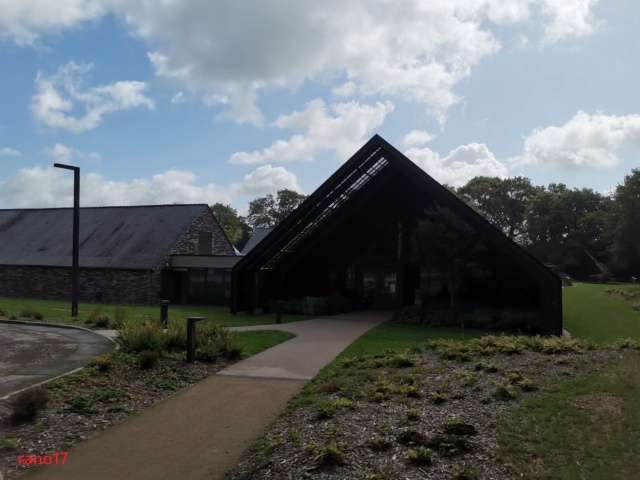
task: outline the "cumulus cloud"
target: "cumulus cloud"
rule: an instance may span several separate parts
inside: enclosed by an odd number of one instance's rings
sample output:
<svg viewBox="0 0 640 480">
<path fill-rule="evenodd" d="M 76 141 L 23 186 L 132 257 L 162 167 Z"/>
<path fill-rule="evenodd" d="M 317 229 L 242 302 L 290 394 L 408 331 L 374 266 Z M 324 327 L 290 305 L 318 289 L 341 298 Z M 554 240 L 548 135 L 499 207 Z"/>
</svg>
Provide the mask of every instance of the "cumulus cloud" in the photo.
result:
<svg viewBox="0 0 640 480">
<path fill-rule="evenodd" d="M 149 179 L 141 178 L 130 181 L 112 181 L 97 173 L 82 174 L 81 183 L 81 206 L 129 205 L 187 203 L 205 203 L 212 204 L 218 202 L 228 204 L 232 202 L 232 197 L 227 187 L 214 184 L 198 185 L 196 175 L 189 171 L 170 170 L 153 176 Z M 73 177 L 54 167 L 34 167 L 19 170 L 14 176 L 0 184 L 0 203 L 17 208 L 26 208 L 71 206 L 73 202 Z"/>
<path fill-rule="evenodd" d="M 143 94 L 148 86 L 146 82 L 130 81 L 119 81 L 96 87 L 84 87 L 83 82 L 83 76 L 91 70 L 92 65 L 81 65 L 72 61 L 58 69 L 57 73 L 49 76 L 39 72 L 35 81 L 37 92 L 32 98 L 31 105 L 31 113 L 36 121 L 48 127 L 65 129 L 74 133 L 79 133 L 96 128 L 102 121 L 103 115 L 121 110 L 126 110 L 142 106 L 151 109 L 155 109 L 154 102 Z M 74 115 L 74 110 L 82 110 L 78 115 Z"/>
<path fill-rule="evenodd" d="M 172 80 L 181 87 L 203 92 L 222 100 L 216 105 L 229 107 L 219 118 L 261 124 L 264 119 L 256 104 L 261 91 L 272 87 L 296 88 L 306 81 L 322 81 L 329 75 L 344 79 L 344 83 L 333 90 L 335 94 L 348 97 L 358 94 L 385 95 L 421 103 L 441 122 L 445 122 L 447 110 L 460 100 L 454 89 L 482 59 L 500 50 L 500 43 L 492 30 L 492 26 L 525 22 L 541 26 L 547 45 L 567 37 L 588 35 L 593 32 L 597 24 L 591 9 L 599 0 L 487 0 L 407 1 L 395 7 L 385 0 L 327 0 L 321 3 L 284 0 L 276 3 L 257 0 L 241 2 L 197 2 L 175 1 L 162 3 L 115 0 L 115 11 L 125 18 L 134 34 L 150 45 L 149 58 L 158 75 Z"/>
<path fill-rule="evenodd" d="M 542 12 L 548 18 L 544 25 L 544 33 L 543 44 L 552 44 L 569 37 L 581 37 L 590 35 L 597 29 L 600 24 L 595 18 L 591 9 L 598 4 L 600 0 L 542 0 L 541 3 Z"/>
<path fill-rule="evenodd" d="M 0 147 L 0 156 L 21 156 L 21 152 L 17 150 L 6 147 L 2 147 L 1 149 Z"/>
<path fill-rule="evenodd" d="M 0 0 L 0 37 L 7 37 L 19 45 L 33 44 L 42 33 L 55 32 L 74 26 L 79 23 L 100 17 L 104 12 L 103 6 L 104 0 L 57 0 L 53 3 L 49 0 Z"/>
<path fill-rule="evenodd" d="M 402 147 L 407 148 L 420 147 L 434 139 L 435 135 L 423 130 L 413 130 L 402 137 L 401 141 Z"/>
<path fill-rule="evenodd" d="M 240 186 L 236 186 L 235 190 L 244 194 L 259 195 L 264 195 L 268 193 L 274 193 L 281 189 L 288 189 L 302 192 L 295 174 L 282 167 L 273 167 L 270 165 L 259 166 L 254 172 L 245 176 L 243 182 Z"/>
<path fill-rule="evenodd" d="M 562 126 L 552 126 L 536 129 L 524 139 L 524 154 L 510 160 L 516 165 L 532 165 L 549 166 L 561 169 L 584 168 L 603 168 L 615 166 L 620 162 L 615 152 L 622 147 L 629 146 L 640 148 L 640 115 L 630 115 L 624 116 L 606 115 L 599 113 L 592 116 L 580 110 L 575 116 Z"/>
<path fill-rule="evenodd" d="M 149 178 L 139 178 L 128 181 L 113 181 L 98 173 L 89 173 L 81 175 L 81 206 L 137 205 L 183 203 L 232 204 L 240 200 L 239 208 L 245 208 L 248 200 L 257 196 L 275 192 L 285 188 L 302 192 L 295 174 L 282 167 L 274 167 L 265 164 L 244 177 L 243 181 L 227 185 L 220 185 L 212 183 L 202 185 L 198 183 L 197 175 L 189 171 L 175 169 L 154 175 Z M 20 169 L 14 176 L 0 183 L 0 206 L 18 208 L 66 207 L 73 205 L 73 176 L 52 166 L 45 168 L 37 167 Z"/>
<path fill-rule="evenodd" d="M 47 147 L 44 149 L 44 153 L 55 158 L 55 162 L 66 163 L 70 162 L 74 159 L 87 159 L 95 161 L 99 161 L 101 157 L 97 152 L 83 152 L 77 149 L 63 145 L 63 144 L 58 143 L 51 147 Z"/>
<path fill-rule="evenodd" d="M 476 176 L 485 176 L 505 178 L 508 176 L 508 167 L 499 161 L 495 157 L 485 144 L 471 143 L 472 144 L 457 147 L 444 157 L 428 148 L 410 148 L 404 154 L 431 176 L 441 183 L 456 187 L 460 187 Z"/>
<path fill-rule="evenodd" d="M 275 162 L 311 161 L 319 151 L 332 150 L 343 160 L 348 159 L 364 142 L 365 137 L 382 124 L 387 114 L 394 110 L 394 104 L 378 102 L 374 105 L 364 105 L 354 102 L 326 105 L 323 100 L 317 99 L 308 103 L 304 110 L 280 116 L 273 124 L 282 129 L 303 130 L 304 134 L 296 134 L 288 140 L 278 140 L 268 147 L 260 151 L 234 153 L 229 159 L 229 163 L 244 164 Z"/>
</svg>

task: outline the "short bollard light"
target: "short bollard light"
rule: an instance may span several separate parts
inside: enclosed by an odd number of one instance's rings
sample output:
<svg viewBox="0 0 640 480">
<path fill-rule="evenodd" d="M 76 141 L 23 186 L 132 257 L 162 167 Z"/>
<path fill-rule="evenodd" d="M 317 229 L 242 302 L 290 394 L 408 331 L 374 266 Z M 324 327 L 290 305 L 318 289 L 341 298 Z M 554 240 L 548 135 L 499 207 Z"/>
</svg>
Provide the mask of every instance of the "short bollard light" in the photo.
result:
<svg viewBox="0 0 640 480">
<path fill-rule="evenodd" d="M 191 363 L 195 360 L 196 322 L 203 320 L 206 317 L 189 317 L 187 320 L 187 363 Z"/>
<path fill-rule="evenodd" d="M 168 328 L 168 310 L 169 300 L 161 300 L 161 308 L 160 319 L 161 325 L 164 329 Z"/>
<path fill-rule="evenodd" d="M 330 316 L 332 315 L 331 308 L 331 301 L 330 297 L 325 297 L 325 312 L 326 316 Z"/>
<path fill-rule="evenodd" d="M 283 310 L 284 305 L 284 301 L 277 301 L 276 304 L 276 322 L 277 324 L 281 324 L 281 318 Z"/>
</svg>

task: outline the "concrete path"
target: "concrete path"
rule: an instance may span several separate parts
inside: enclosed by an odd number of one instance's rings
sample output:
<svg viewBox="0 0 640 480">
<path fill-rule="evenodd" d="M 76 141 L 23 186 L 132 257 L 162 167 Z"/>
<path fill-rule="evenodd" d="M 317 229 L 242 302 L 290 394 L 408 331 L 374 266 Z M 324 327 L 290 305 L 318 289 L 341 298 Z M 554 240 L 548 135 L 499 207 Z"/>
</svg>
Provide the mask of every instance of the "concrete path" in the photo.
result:
<svg viewBox="0 0 640 480">
<path fill-rule="evenodd" d="M 116 348 L 113 342 L 102 336 L 85 329 L 38 324 L 29 322 L 9 321 L 2 320 L 0 324 L 0 398 L 9 394 L 78 369 L 86 365 L 90 358 L 103 354 Z"/>
<path fill-rule="evenodd" d="M 388 319 L 390 314 L 367 312 L 341 315 L 287 324 L 245 327 L 240 330 L 283 330 L 293 332 L 297 337 L 264 352 L 237 363 L 213 376 L 177 393 L 118 425 L 71 449 L 65 465 L 41 466 L 26 473 L 24 479 L 77 480 L 148 479 L 159 480 L 209 480 L 222 478 L 225 472 L 237 465 L 243 451 L 250 446 L 278 416 L 290 399 L 302 389 L 306 382 L 363 333 Z"/>
</svg>

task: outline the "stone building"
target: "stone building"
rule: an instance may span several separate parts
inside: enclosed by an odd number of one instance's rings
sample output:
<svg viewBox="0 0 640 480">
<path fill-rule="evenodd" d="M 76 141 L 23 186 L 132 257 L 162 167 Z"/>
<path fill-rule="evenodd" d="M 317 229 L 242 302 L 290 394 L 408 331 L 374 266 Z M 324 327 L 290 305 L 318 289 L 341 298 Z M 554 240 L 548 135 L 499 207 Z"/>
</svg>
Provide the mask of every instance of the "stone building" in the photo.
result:
<svg viewBox="0 0 640 480">
<path fill-rule="evenodd" d="M 204 204 L 80 208 L 79 299 L 86 302 L 93 301 L 120 304 L 156 304 L 163 298 L 176 302 L 201 301 L 209 303 L 228 303 L 229 294 L 230 270 L 239 257 L 209 207 Z M 0 209 L 0 296 L 48 299 L 69 299 L 71 288 L 72 240 L 73 208 L 55 208 L 51 209 Z"/>
</svg>

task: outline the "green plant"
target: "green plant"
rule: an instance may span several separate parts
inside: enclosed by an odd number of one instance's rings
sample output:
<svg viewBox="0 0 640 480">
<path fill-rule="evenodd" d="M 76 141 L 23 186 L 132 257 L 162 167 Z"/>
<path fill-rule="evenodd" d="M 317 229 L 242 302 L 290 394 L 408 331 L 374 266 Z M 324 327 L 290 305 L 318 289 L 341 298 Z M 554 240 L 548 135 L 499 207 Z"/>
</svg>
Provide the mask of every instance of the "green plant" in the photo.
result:
<svg viewBox="0 0 640 480">
<path fill-rule="evenodd" d="M 482 477 L 477 469 L 470 467 L 465 467 L 457 464 L 453 466 L 454 470 L 454 473 L 450 480 L 481 480 Z"/>
<path fill-rule="evenodd" d="M 406 411 L 405 417 L 404 417 L 406 421 L 415 421 L 419 419 L 420 417 L 421 410 L 418 408 L 412 408 Z"/>
<path fill-rule="evenodd" d="M 383 437 L 378 436 L 369 442 L 369 446 L 372 451 L 377 452 L 381 452 L 386 451 L 390 449 L 392 445 L 391 441 Z"/>
<path fill-rule="evenodd" d="M 432 462 L 432 455 L 433 451 L 431 449 L 424 447 L 420 447 L 417 449 L 409 449 L 407 452 L 408 457 L 410 462 L 421 465 L 430 465 Z"/>
<path fill-rule="evenodd" d="M 515 399 L 516 395 L 514 390 L 512 386 L 508 382 L 502 383 L 495 382 L 495 389 L 493 395 L 496 399 L 501 400 L 510 400 Z"/>
<path fill-rule="evenodd" d="M 391 357 L 388 363 L 390 367 L 399 368 L 406 368 L 416 366 L 417 360 L 415 357 L 404 354 L 396 354 Z"/>
<path fill-rule="evenodd" d="M 18 449 L 21 443 L 21 442 L 20 438 L 7 438 L 2 440 L 1 445 L 3 449 L 11 451 L 14 451 Z"/>
<path fill-rule="evenodd" d="M 35 387 L 23 391 L 11 397 L 10 404 L 12 410 L 11 419 L 12 423 L 17 424 L 33 421 L 36 417 L 46 406 L 49 400 L 49 393 L 44 387 Z"/>
<path fill-rule="evenodd" d="M 157 324 L 151 323 L 135 324 L 123 323 L 118 330 L 118 334 L 116 340 L 126 352 L 140 353 L 145 350 L 151 350 L 159 352 L 163 351 L 167 346 L 167 340 L 163 331 Z"/>
<path fill-rule="evenodd" d="M 87 416 L 96 414 L 100 411 L 91 404 L 90 400 L 83 396 L 77 396 L 72 398 L 68 403 L 67 411 Z"/>
<path fill-rule="evenodd" d="M 321 466 L 327 466 L 331 465 L 340 466 L 348 465 L 349 462 L 343 452 L 345 447 L 336 443 L 333 439 L 323 447 L 316 450 L 314 457 L 314 462 Z"/>
<path fill-rule="evenodd" d="M 88 366 L 92 367 L 101 372 L 105 372 L 109 370 L 115 364 L 114 358 L 112 353 L 108 353 L 103 355 L 95 357 L 92 357 L 89 361 Z"/>
<path fill-rule="evenodd" d="M 139 364 L 141 369 L 149 369 L 155 366 L 159 359 L 159 355 L 157 351 L 151 350 L 144 350 L 139 353 L 139 358 L 138 356 Z"/>
<path fill-rule="evenodd" d="M 366 480 L 391 480 L 393 477 L 391 472 L 387 469 L 383 467 L 379 470 L 369 470 L 363 473 L 363 478 Z"/>
<path fill-rule="evenodd" d="M 91 395 L 91 397 L 99 401 L 104 402 L 108 401 L 114 398 L 119 398 L 124 394 L 120 390 L 107 388 L 108 389 L 103 389 L 95 390 Z"/>
<path fill-rule="evenodd" d="M 640 342 L 637 340 L 630 338 L 626 338 L 624 339 L 620 339 L 614 342 L 612 346 L 615 349 L 640 349 Z"/>
<path fill-rule="evenodd" d="M 444 403 L 447 401 L 447 394 L 443 392 L 433 392 L 430 394 L 431 400 L 436 405 Z"/>
</svg>

